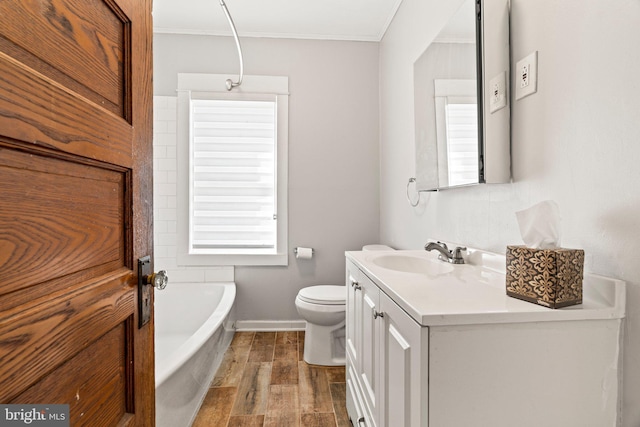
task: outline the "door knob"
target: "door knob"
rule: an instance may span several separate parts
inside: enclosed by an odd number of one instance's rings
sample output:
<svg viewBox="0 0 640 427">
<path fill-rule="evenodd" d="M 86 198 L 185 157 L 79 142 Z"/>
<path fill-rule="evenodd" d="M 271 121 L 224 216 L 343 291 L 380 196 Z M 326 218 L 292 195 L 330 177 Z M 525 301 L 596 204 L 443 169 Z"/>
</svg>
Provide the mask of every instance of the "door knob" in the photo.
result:
<svg viewBox="0 0 640 427">
<path fill-rule="evenodd" d="M 169 281 L 168 275 L 165 270 L 160 270 L 159 272 L 150 274 L 145 276 L 145 281 L 147 285 L 151 285 L 160 290 L 165 289 Z"/>
</svg>

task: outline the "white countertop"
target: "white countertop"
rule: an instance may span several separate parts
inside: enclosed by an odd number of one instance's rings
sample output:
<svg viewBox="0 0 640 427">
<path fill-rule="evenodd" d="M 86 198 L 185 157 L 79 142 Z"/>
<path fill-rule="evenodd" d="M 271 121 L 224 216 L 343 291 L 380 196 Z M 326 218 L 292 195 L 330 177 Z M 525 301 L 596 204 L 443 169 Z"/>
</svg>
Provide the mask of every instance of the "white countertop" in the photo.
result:
<svg viewBox="0 0 640 427">
<path fill-rule="evenodd" d="M 356 251 L 346 252 L 347 259 L 353 262 L 385 293 L 415 320 L 423 326 L 554 321 L 601 319 L 617 319 L 625 317 L 625 283 L 619 280 L 588 274 L 583 275 L 583 304 L 557 309 L 551 309 L 507 296 L 505 288 L 505 256 L 469 249 L 465 257 L 468 264 L 454 265 L 437 260 L 437 253 L 423 251 Z M 381 267 L 373 262 L 375 258 L 390 255 L 405 255 L 429 259 L 452 267 L 451 271 L 441 274 L 406 273 Z"/>
</svg>

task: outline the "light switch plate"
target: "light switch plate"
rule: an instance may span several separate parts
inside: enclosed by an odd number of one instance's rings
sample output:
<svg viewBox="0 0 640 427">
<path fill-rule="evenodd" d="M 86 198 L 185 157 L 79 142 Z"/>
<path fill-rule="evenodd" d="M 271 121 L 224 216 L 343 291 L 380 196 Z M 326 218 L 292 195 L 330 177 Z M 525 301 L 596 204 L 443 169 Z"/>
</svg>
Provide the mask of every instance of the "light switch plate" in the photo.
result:
<svg viewBox="0 0 640 427">
<path fill-rule="evenodd" d="M 515 71 L 516 75 L 515 88 L 515 99 L 518 100 L 524 97 L 532 94 L 537 91 L 537 62 L 538 52 L 536 50 L 516 63 Z"/>
<path fill-rule="evenodd" d="M 490 112 L 493 113 L 507 106 L 506 85 L 506 71 L 503 71 L 491 79 L 489 85 L 489 98 Z"/>
</svg>

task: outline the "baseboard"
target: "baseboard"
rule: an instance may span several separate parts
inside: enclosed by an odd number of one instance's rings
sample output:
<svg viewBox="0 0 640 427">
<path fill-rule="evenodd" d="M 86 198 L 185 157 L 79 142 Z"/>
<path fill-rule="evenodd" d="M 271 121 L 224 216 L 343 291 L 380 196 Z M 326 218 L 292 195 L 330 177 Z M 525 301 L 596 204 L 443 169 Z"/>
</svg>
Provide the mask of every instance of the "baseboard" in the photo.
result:
<svg viewBox="0 0 640 427">
<path fill-rule="evenodd" d="M 290 321 L 278 321 L 248 320 L 239 320 L 235 322 L 236 331 L 296 331 L 305 330 L 306 326 L 306 322 L 304 320 Z"/>
</svg>

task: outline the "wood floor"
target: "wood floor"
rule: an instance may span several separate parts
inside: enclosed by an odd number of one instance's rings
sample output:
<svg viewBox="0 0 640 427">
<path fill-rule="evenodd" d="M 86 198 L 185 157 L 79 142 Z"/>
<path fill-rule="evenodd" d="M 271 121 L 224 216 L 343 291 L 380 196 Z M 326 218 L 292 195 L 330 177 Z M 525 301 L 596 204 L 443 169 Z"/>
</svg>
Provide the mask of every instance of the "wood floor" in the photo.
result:
<svg viewBox="0 0 640 427">
<path fill-rule="evenodd" d="M 195 427 L 351 427 L 345 406 L 346 395 L 345 367 L 322 367 L 308 364 L 303 361 L 304 332 L 237 332 L 227 352 L 193 425 Z"/>
</svg>

